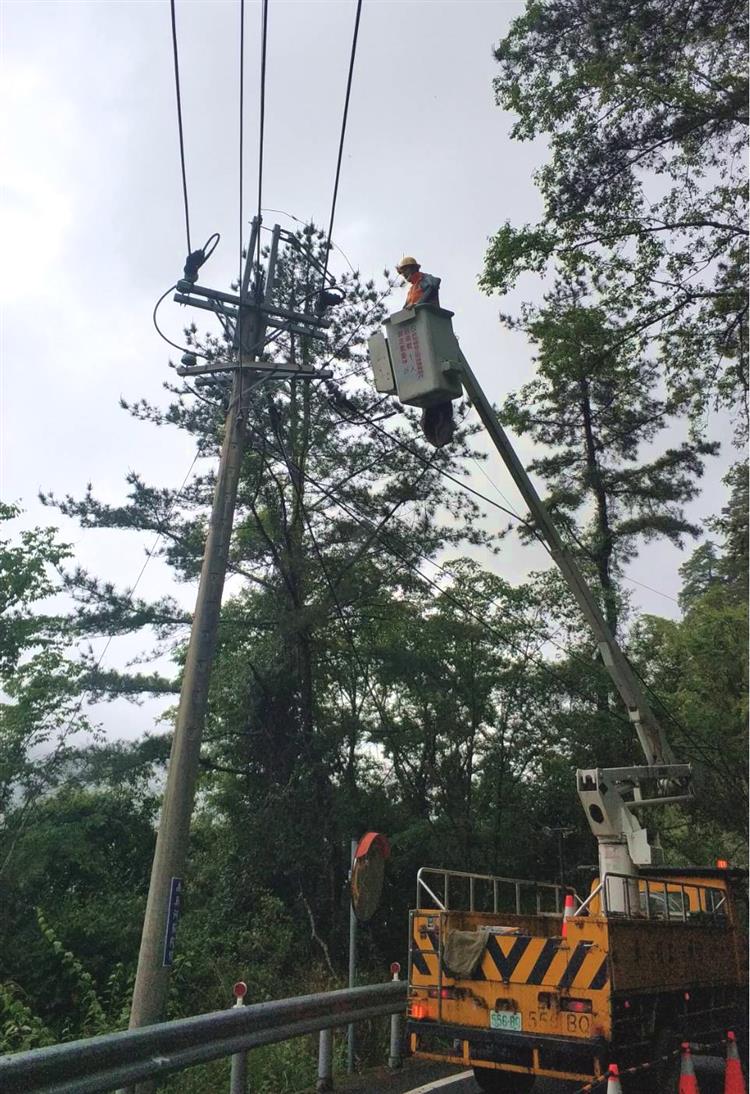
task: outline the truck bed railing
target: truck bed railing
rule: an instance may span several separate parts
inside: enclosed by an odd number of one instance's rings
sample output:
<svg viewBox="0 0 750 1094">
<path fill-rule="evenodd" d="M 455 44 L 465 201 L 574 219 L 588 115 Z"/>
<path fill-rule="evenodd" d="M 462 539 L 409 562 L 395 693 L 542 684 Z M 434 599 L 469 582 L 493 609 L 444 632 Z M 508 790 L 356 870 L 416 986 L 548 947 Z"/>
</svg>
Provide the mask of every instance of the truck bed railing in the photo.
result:
<svg viewBox="0 0 750 1094">
<path fill-rule="evenodd" d="M 592 904 L 599 898 L 602 913 L 608 917 L 656 920 L 679 923 L 708 923 L 724 926 L 728 924 L 727 893 L 720 887 L 694 882 L 685 882 L 670 878 L 649 878 L 608 872 L 582 903 L 575 908 L 575 916 L 589 914 Z"/>
<path fill-rule="evenodd" d="M 562 914 L 565 893 L 574 891 L 553 883 L 427 867 L 421 867 L 417 875 L 416 908 L 428 907 L 424 902 L 425 897 L 432 901 L 435 907 L 441 911 L 460 910 L 475 912 L 507 913 L 558 916 Z"/>
<path fill-rule="evenodd" d="M 583 902 L 571 888 L 539 881 L 428 867 L 421 867 L 417 875 L 416 907 L 448 911 L 486 912 L 495 914 L 512 913 L 519 915 L 562 916 L 565 893 L 572 892 L 576 899 L 574 916 L 589 914 L 598 897 L 601 915 L 681 923 L 708 923 L 726 925 L 728 917 L 726 891 L 718 886 L 669 878 L 641 877 L 611 872 L 606 874 Z"/>
</svg>

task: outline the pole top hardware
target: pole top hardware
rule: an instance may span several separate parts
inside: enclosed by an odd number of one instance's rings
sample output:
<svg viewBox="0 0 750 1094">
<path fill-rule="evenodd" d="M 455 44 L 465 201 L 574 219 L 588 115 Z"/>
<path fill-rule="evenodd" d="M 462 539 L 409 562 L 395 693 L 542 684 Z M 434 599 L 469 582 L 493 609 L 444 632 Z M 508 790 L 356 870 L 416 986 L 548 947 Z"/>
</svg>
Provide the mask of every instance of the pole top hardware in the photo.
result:
<svg viewBox="0 0 750 1094">
<path fill-rule="evenodd" d="M 191 284 L 197 281 L 198 272 L 201 267 L 210 257 L 220 241 L 220 234 L 217 232 L 211 235 L 202 248 L 200 248 L 190 253 L 186 258 L 183 272 L 185 281 Z"/>
<path fill-rule="evenodd" d="M 329 320 L 324 319 L 313 313 L 305 313 L 293 311 L 256 302 L 253 296 L 248 295 L 240 296 L 235 294 L 209 288 L 183 279 L 177 282 L 176 288 L 178 293 L 201 296 L 208 299 L 258 310 L 265 315 L 289 319 L 297 323 L 304 324 L 315 327 L 327 327 L 331 325 Z"/>
<path fill-rule="evenodd" d="M 273 362 L 245 362 L 241 364 L 230 362 L 220 362 L 210 365 L 193 365 L 186 362 L 186 358 L 194 355 L 187 354 L 182 357 L 183 365 L 175 369 L 177 375 L 183 377 L 200 376 L 241 371 L 260 375 L 265 374 L 271 379 L 333 379 L 333 373 L 329 370 L 319 370 L 307 369 L 287 363 L 277 364 Z"/>
</svg>

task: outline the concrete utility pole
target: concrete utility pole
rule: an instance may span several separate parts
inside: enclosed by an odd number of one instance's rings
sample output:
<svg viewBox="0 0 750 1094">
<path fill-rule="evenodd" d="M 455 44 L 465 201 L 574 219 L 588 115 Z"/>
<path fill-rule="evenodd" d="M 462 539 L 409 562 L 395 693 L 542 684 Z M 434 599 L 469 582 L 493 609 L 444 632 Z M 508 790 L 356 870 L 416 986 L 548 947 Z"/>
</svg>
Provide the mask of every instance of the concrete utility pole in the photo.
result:
<svg viewBox="0 0 750 1094">
<path fill-rule="evenodd" d="M 306 374 L 301 370 L 259 362 L 268 325 L 320 338 L 313 328 L 329 324 L 312 313 L 298 314 L 271 307 L 280 228 L 274 228 L 263 290 L 260 267 L 251 283 L 260 223 L 254 219 L 239 297 L 204 288 L 189 282 L 179 282 L 176 300 L 213 311 L 212 300 L 221 302 L 221 314 L 235 319 L 234 343 L 239 361 L 177 370 L 183 375 L 234 371 L 234 377 L 198 591 L 182 684 L 153 863 L 129 1025 L 133 1028 L 153 1024 L 164 1018 L 177 924 L 184 886 L 184 873 L 204 722 L 237 494 L 245 444 L 245 422 L 253 383 L 263 371 L 275 377 Z M 225 303 L 236 304 L 236 312 L 225 308 Z"/>
</svg>

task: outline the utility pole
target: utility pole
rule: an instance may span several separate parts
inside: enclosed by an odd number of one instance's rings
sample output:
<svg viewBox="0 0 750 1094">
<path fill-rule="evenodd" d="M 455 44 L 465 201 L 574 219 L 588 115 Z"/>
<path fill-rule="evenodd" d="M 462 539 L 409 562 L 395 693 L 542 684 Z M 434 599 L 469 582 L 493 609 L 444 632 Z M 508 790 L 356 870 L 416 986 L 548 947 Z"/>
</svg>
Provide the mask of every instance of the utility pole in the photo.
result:
<svg viewBox="0 0 750 1094">
<path fill-rule="evenodd" d="M 175 300 L 212 311 L 219 305 L 222 317 L 235 319 L 234 343 L 238 363 L 220 362 L 206 366 L 177 369 L 181 376 L 225 371 L 234 373 L 210 521 L 185 666 L 155 850 L 130 1017 L 130 1028 L 154 1024 L 164 1017 L 179 911 L 183 896 L 185 867 L 212 663 L 214 655 L 238 486 L 245 446 L 246 420 L 251 391 L 258 376 L 265 372 L 271 377 L 326 375 L 260 362 L 267 325 L 316 338 L 326 337 L 315 330 L 329 323 L 311 312 L 301 314 L 273 307 L 272 296 L 281 228 L 277 224 L 273 231 L 264 287 L 260 266 L 253 272 L 260 225 L 258 217 L 253 222 L 239 296 L 207 289 L 187 280 L 179 282 Z"/>
</svg>

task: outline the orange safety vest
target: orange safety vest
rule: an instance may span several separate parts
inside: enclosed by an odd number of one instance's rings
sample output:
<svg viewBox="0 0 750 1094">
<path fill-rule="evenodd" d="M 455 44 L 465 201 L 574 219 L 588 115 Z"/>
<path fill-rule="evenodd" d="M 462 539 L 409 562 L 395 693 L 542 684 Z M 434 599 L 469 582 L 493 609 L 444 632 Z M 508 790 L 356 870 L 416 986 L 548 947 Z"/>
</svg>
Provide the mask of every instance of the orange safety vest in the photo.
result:
<svg viewBox="0 0 750 1094">
<path fill-rule="evenodd" d="M 423 296 L 427 295 L 434 298 L 432 302 L 437 303 L 438 291 L 440 283 L 440 279 L 418 271 L 414 276 L 410 284 L 404 307 L 407 308 L 412 308 L 423 300 Z"/>
</svg>

